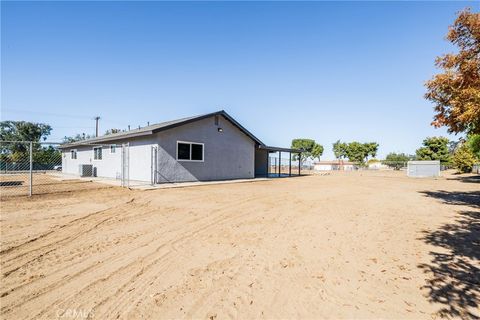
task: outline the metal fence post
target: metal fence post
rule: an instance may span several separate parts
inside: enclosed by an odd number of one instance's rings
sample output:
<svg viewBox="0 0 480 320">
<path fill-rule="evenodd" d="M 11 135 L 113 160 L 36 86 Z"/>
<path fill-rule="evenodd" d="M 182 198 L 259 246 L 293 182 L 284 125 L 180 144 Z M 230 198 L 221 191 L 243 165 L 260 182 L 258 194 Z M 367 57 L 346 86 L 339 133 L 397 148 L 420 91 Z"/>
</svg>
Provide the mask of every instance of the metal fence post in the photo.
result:
<svg viewBox="0 0 480 320">
<path fill-rule="evenodd" d="M 126 186 L 128 189 L 130 184 L 129 181 L 129 142 L 127 142 L 126 145 Z"/>
<path fill-rule="evenodd" d="M 29 196 L 32 196 L 33 186 L 33 142 L 30 142 L 29 163 L 30 163 L 29 170 Z"/>
</svg>

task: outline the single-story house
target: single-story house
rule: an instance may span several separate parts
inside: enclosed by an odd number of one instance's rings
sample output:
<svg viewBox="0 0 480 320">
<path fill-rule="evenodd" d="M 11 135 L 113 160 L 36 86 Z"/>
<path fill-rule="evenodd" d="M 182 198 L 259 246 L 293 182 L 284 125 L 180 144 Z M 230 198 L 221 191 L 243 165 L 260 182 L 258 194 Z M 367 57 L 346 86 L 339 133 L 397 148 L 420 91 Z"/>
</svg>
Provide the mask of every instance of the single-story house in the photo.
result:
<svg viewBox="0 0 480 320">
<path fill-rule="evenodd" d="M 352 162 L 340 160 L 335 160 L 337 161 L 322 161 L 314 162 L 314 170 L 317 171 L 334 171 L 338 170 L 345 171 L 350 171 L 355 170 L 355 164 Z"/>
<path fill-rule="evenodd" d="M 89 166 L 92 176 L 120 179 L 128 169 L 129 180 L 142 181 L 154 183 L 242 179 L 269 176 L 268 159 L 270 153 L 279 152 L 301 154 L 302 150 L 271 147 L 267 146 L 228 114 L 223 110 L 212 113 L 164 122 L 140 128 L 61 145 L 62 155 L 62 172 L 75 175 L 85 174 L 84 168 Z"/>
</svg>

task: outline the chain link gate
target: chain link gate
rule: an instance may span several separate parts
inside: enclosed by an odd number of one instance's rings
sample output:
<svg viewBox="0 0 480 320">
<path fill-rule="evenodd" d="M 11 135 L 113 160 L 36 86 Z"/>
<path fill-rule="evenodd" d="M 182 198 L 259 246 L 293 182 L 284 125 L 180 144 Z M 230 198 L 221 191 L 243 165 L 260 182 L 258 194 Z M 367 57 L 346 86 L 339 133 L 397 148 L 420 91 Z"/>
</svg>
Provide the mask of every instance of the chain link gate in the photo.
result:
<svg viewBox="0 0 480 320">
<path fill-rule="evenodd" d="M 158 147 L 156 146 L 152 146 L 151 149 L 151 182 L 150 180 L 151 185 L 153 185 L 157 183 L 158 163 Z"/>
<path fill-rule="evenodd" d="M 124 187 L 129 188 L 130 181 L 129 176 L 129 145 L 127 142 L 126 144 L 122 144 L 121 149 L 121 186 Z"/>
</svg>

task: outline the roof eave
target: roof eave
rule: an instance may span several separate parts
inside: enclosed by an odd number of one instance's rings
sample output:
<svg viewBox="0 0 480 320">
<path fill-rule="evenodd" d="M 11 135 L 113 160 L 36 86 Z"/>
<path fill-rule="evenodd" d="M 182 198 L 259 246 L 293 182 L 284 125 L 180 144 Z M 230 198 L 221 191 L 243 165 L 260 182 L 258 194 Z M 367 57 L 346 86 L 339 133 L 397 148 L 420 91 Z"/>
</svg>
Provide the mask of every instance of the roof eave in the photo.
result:
<svg viewBox="0 0 480 320">
<path fill-rule="evenodd" d="M 136 133 L 125 134 L 120 136 L 114 137 L 105 136 L 97 139 L 93 139 L 85 141 L 79 141 L 71 143 L 62 144 L 58 147 L 61 149 L 80 146 L 95 145 L 100 145 L 105 143 L 103 142 L 109 142 L 121 140 L 130 138 L 135 137 L 150 135 L 154 132 L 150 129 L 149 131 L 135 132 Z"/>
<path fill-rule="evenodd" d="M 300 149 L 284 148 L 280 147 L 276 147 L 263 145 L 259 145 L 259 149 L 276 152 L 276 151 L 287 152 L 297 153 L 301 153 L 305 152 L 304 150 Z"/>
</svg>

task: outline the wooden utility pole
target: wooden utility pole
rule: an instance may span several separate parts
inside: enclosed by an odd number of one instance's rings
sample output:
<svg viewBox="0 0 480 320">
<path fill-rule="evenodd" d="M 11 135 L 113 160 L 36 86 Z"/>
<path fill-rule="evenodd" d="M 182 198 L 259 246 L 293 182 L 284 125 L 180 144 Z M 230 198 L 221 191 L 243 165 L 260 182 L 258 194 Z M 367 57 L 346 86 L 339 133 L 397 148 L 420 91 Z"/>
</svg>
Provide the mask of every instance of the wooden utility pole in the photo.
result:
<svg viewBox="0 0 480 320">
<path fill-rule="evenodd" d="M 99 129 L 98 125 L 100 118 L 101 117 L 97 116 L 93 119 L 96 121 L 96 137 L 98 137 L 98 127 Z"/>
</svg>

